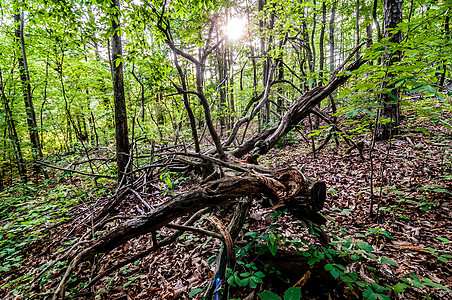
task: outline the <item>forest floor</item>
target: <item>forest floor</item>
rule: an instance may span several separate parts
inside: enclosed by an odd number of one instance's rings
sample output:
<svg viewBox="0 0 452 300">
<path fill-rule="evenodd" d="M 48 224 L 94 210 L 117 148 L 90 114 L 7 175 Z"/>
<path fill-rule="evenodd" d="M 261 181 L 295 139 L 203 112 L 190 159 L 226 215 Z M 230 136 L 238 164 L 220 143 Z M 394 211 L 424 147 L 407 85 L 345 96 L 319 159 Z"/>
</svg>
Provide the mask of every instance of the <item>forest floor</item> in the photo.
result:
<svg viewBox="0 0 452 300">
<path fill-rule="evenodd" d="M 363 160 L 356 149 L 347 154 L 348 146 L 342 141 L 337 149 L 332 141 L 314 157 L 310 146 L 295 133 L 285 138 L 282 144 L 260 159 L 259 164 L 278 169 L 293 167 L 302 170 L 306 175 L 326 183 L 328 192 L 325 206 L 321 213 L 327 220 L 324 230 L 332 239 L 336 248 L 360 257 L 346 265 L 332 264 L 337 269 L 326 273 L 338 277 L 336 281 L 330 276 L 324 285 L 309 284 L 310 278 L 302 287 L 303 299 L 360 299 L 366 289 L 365 299 L 384 299 L 384 295 L 394 299 L 421 299 L 428 296 L 432 299 L 452 299 L 452 273 L 450 261 L 452 252 L 452 135 L 432 125 L 416 124 L 424 130 L 408 133 L 389 142 L 377 142 L 373 150 L 373 168 L 369 159 L 371 135 L 363 135 L 365 160 Z M 200 298 L 203 290 L 212 276 L 214 259 L 221 247 L 221 241 L 195 233 L 185 233 L 170 246 L 165 247 L 126 267 L 107 275 L 88 291 L 82 291 L 76 299 L 159 299 Z M 254 201 L 244 231 L 265 234 L 274 232 L 278 240 L 285 241 L 295 238 L 302 238 L 322 250 L 314 235 L 309 233 L 303 222 L 295 220 L 288 214 L 276 214 L 272 208 Z M 35 240 L 36 249 L 24 248 L 25 255 L 19 267 L 4 272 L 0 278 L 0 299 L 23 299 L 23 295 L 6 294 L 14 288 L 19 290 L 13 279 L 25 276 L 49 260 L 58 246 L 50 240 Z M 242 299 L 258 299 L 257 293 L 270 289 L 280 295 L 295 282 L 288 284 L 281 290 L 274 278 L 267 273 L 255 291 L 251 284 L 231 290 L 231 297 Z M 108 254 L 106 262 L 129 257 L 152 244 L 152 236 L 148 234 L 129 241 L 122 247 Z M 254 268 L 257 264 L 258 257 L 251 261 L 246 257 L 242 257 L 242 262 L 236 270 L 262 276 Z M 137 200 L 130 200 L 120 208 L 126 214 L 132 214 L 139 209 Z M 55 236 L 69 236 L 75 229 L 68 224 L 60 226 Z M 230 216 L 235 206 L 230 205 L 222 208 L 218 216 L 226 221 Z M 236 243 L 243 249 L 250 241 L 250 235 L 242 234 Z M 371 186 L 372 175 L 374 212 L 378 212 L 378 216 L 370 216 Z M 295 270 L 295 281 L 306 275 L 308 270 Z M 289 244 L 280 248 L 286 250 L 308 251 L 307 247 L 298 249 Z M 1 217 L 0 226 L 7 229 L 9 220 Z M 43 293 L 39 298 L 46 298 L 46 291 L 38 289 L 34 291 Z M 159 234 L 164 237 L 171 230 L 163 229 Z M 184 189 L 188 181 L 176 188 Z M 168 195 L 153 200 L 159 202 Z M 75 188 L 68 183 L 69 190 Z"/>
</svg>

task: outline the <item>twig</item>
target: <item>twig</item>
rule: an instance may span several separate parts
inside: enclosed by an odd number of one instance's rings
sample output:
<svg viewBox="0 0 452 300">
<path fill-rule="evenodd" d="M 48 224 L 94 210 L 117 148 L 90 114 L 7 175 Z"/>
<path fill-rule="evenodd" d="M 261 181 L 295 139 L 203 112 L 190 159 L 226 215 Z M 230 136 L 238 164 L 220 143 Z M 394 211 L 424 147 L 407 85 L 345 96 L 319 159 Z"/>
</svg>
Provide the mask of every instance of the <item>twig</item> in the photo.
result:
<svg viewBox="0 0 452 300">
<path fill-rule="evenodd" d="M 181 155 L 185 156 L 194 157 L 209 161 L 218 165 L 235 170 L 241 172 L 248 172 L 248 170 L 239 166 L 231 164 L 215 158 L 203 154 L 197 153 L 191 153 L 189 152 L 185 153 L 179 152 L 175 152 L 174 155 Z"/>
<path fill-rule="evenodd" d="M 43 165 L 48 167 L 51 168 L 67 172 L 74 173 L 82 175 L 87 176 L 102 178 L 115 179 L 115 176 L 97 174 L 93 174 L 79 171 L 65 168 L 59 167 L 45 163 L 41 161 L 35 161 L 32 163 Z"/>
<path fill-rule="evenodd" d="M 131 188 L 130 191 L 136 195 L 139 200 L 143 203 L 148 210 L 149 211 L 150 211 L 154 210 L 152 206 L 147 203 L 141 196 L 138 192 Z"/>
</svg>

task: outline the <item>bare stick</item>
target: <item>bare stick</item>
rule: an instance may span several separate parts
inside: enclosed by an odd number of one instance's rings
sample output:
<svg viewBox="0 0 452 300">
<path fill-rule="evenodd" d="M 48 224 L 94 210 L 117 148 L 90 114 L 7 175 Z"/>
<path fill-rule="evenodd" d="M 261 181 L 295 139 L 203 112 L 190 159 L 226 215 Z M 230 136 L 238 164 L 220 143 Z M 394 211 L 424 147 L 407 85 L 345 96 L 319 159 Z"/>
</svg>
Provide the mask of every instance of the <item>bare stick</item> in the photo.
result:
<svg viewBox="0 0 452 300">
<path fill-rule="evenodd" d="M 34 161 L 34 163 L 42 165 L 55 169 L 72 173 L 80 174 L 81 175 L 95 177 L 102 178 L 115 179 L 115 176 L 97 174 L 93 174 L 79 171 L 70 169 L 68 169 L 51 165 L 41 161 Z"/>
</svg>

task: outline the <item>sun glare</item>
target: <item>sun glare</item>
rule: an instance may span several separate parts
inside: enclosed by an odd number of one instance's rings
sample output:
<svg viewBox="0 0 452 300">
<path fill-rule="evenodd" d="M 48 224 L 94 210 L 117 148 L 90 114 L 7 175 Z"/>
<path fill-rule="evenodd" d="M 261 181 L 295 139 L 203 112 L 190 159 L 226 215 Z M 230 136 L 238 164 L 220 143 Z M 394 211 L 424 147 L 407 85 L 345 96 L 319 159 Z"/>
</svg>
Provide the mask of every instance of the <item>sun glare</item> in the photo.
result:
<svg viewBox="0 0 452 300">
<path fill-rule="evenodd" d="M 234 17 L 228 21 L 228 23 L 226 27 L 226 34 L 230 40 L 237 40 L 243 36 L 245 32 L 246 24 L 246 20 L 242 18 L 240 18 Z"/>
</svg>

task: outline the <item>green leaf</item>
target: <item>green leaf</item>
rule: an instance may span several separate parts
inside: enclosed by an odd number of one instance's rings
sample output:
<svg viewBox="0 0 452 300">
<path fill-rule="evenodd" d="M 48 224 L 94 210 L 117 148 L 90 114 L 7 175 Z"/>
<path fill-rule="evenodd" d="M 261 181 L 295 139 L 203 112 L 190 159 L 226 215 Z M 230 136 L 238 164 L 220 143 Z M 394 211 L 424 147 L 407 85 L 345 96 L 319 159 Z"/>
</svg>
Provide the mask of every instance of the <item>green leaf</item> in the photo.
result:
<svg viewBox="0 0 452 300">
<path fill-rule="evenodd" d="M 375 116 L 376 114 L 376 113 L 368 109 L 364 109 L 363 112 L 370 115 L 371 116 Z"/>
<path fill-rule="evenodd" d="M 349 118 L 351 118 L 355 116 L 359 113 L 360 109 L 359 108 L 355 108 L 357 109 L 354 109 L 350 111 L 349 110 L 346 114 L 346 116 Z"/>
<path fill-rule="evenodd" d="M 451 241 L 446 238 L 442 237 L 437 237 L 436 239 L 442 242 L 443 246 L 444 245 L 452 243 L 452 241 Z"/>
<path fill-rule="evenodd" d="M 255 288 L 257 287 L 257 283 L 253 280 L 249 280 L 249 286 L 254 289 Z"/>
<path fill-rule="evenodd" d="M 302 298 L 301 292 L 301 288 L 299 287 L 292 287 L 288 289 L 287 289 L 285 293 L 284 294 L 284 300 L 298 300 Z"/>
<path fill-rule="evenodd" d="M 440 119 L 440 122 L 443 123 L 444 126 L 449 129 L 452 129 L 452 125 L 449 123 L 445 121 Z"/>
<path fill-rule="evenodd" d="M 258 294 L 261 300 L 281 300 L 281 298 L 276 294 L 270 291 L 265 291 L 263 292 Z"/>
<path fill-rule="evenodd" d="M 430 136 L 430 133 L 426 130 L 427 129 L 423 127 L 419 127 L 414 130 L 419 131 L 425 134 L 426 135 Z"/>
<path fill-rule="evenodd" d="M 429 278 L 425 278 L 422 280 L 425 285 L 433 287 L 442 289 L 447 291 L 451 291 L 450 289 L 440 284 L 435 283 L 431 280 Z"/>
<path fill-rule="evenodd" d="M 399 283 L 395 285 L 394 285 L 393 289 L 395 294 L 402 293 L 403 293 L 408 286 L 408 285 L 403 283 Z"/>
<path fill-rule="evenodd" d="M 363 296 L 365 300 L 375 300 L 379 299 L 384 300 L 390 300 L 390 298 L 382 293 L 383 292 L 386 290 L 388 290 L 388 288 L 385 288 L 375 283 L 367 287 L 367 289 L 363 292 Z"/>
<path fill-rule="evenodd" d="M 341 280 L 345 282 L 350 283 L 354 282 L 356 280 L 352 280 L 354 279 L 348 276 L 344 276 L 340 278 L 342 279 Z"/>
<path fill-rule="evenodd" d="M 438 257 L 438 261 L 439 260 L 445 263 L 448 263 L 450 261 L 444 256 L 442 255 Z"/>
<path fill-rule="evenodd" d="M 265 277 L 265 273 L 264 275 L 261 271 L 257 271 L 259 272 L 254 273 L 254 275 L 261 278 Z"/>
<path fill-rule="evenodd" d="M 190 296 L 188 297 L 192 297 L 199 293 L 203 291 L 203 289 L 201 288 L 197 288 L 193 289 L 192 291 L 190 291 L 188 295 Z"/>
<path fill-rule="evenodd" d="M 235 286 L 234 282 L 234 278 L 236 278 L 232 275 L 228 277 L 227 282 L 229 285 L 234 286 Z"/>
<path fill-rule="evenodd" d="M 357 242 L 357 244 L 356 245 L 361 249 L 367 252 L 372 252 L 374 251 L 373 247 L 366 242 Z"/>
<path fill-rule="evenodd" d="M 254 281 L 256 283 L 263 283 L 263 281 L 260 277 L 254 276 L 252 278 L 251 276 L 251 281 Z"/>
<path fill-rule="evenodd" d="M 381 258 L 381 263 L 384 264 L 388 264 L 394 266 L 398 266 L 398 263 L 391 259 L 387 257 L 383 256 Z"/>
<path fill-rule="evenodd" d="M 141 277 L 141 275 L 139 275 L 137 276 L 132 277 L 127 281 L 129 282 L 126 282 L 123 286 L 124 288 L 131 284 L 133 281 Z"/>
<path fill-rule="evenodd" d="M 275 244 L 268 244 L 268 247 L 269 251 L 273 254 L 271 255 L 276 255 L 277 249 L 277 245 Z"/>
</svg>

